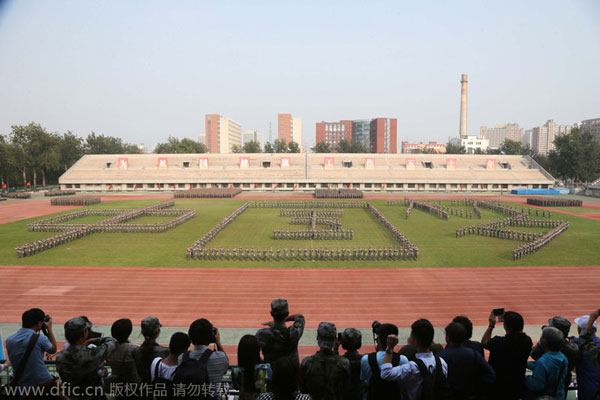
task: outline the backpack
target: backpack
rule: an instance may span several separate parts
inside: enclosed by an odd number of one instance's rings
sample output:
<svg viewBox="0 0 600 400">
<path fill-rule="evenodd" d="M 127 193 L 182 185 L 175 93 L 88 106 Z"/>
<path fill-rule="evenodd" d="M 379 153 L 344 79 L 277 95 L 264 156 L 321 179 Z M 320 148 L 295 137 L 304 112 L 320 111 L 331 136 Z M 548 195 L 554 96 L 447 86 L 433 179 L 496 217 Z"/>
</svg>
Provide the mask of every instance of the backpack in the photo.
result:
<svg viewBox="0 0 600 400">
<path fill-rule="evenodd" d="M 432 374 L 423 361 L 417 358 L 415 361 L 419 369 L 421 375 L 423 379 L 420 400 L 445 400 L 452 399 L 452 392 L 442 368 L 441 359 L 436 355 L 434 355 L 436 366 Z"/>
<path fill-rule="evenodd" d="M 172 383 L 174 388 L 181 387 L 186 389 L 186 399 L 212 399 L 213 397 L 210 392 L 209 387 L 211 387 L 209 380 L 207 365 L 208 360 L 214 351 L 207 349 L 198 360 L 190 357 L 190 352 L 188 351 L 183 354 L 182 362 L 175 371 Z"/>
<path fill-rule="evenodd" d="M 382 379 L 380 375 L 381 371 L 377 361 L 377 353 L 371 353 L 367 355 L 368 361 L 371 371 L 371 378 L 368 385 L 368 400 L 389 400 L 400 399 L 401 394 L 398 382 L 394 381 L 387 381 Z M 397 352 L 392 355 L 392 366 L 398 366 L 400 361 L 400 356 Z"/>
<path fill-rule="evenodd" d="M 155 394 L 154 397 L 156 399 L 164 399 L 166 400 L 175 398 L 174 393 L 173 382 L 159 375 L 160 373 L 160 366 L 163 362 L 162 358 L 157 363 L 155 367 L 154 374 L 154 380 L 152 381 L 152 385 L 155 391 L 156 392 L 160 392 L 160 394 Z"/>
</svg>

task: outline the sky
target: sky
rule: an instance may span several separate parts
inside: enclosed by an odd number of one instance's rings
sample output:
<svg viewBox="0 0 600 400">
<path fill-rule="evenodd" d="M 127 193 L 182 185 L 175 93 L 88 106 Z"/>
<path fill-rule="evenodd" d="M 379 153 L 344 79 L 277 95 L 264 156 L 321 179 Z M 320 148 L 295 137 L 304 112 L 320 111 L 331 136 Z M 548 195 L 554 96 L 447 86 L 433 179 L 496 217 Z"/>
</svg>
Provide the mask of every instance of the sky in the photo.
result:
<svg viewBox="0 0 600 400">
<path fill-rule="evenodd" d="M 526 130 L 552 119 L 563 125 L 600 117 L 600 0 L 464 1 L 268 1 L 36 0 L 0 1 L 0 134 L 10 134 L 11 126 L 37 122 L 51 132 L 72 132 L 84 138 L 90 133 L 121 137 L 126 142 L 151 146 L 171 136 L 195 138 L 204 131 L 204 114 L 217 113 L 241 123 L 243 129 L 261 130 L 269 140 L 269 123 L 276 139 L 277 113 L 289 113 L 303 120 L 304 147 L 315 144 L 315 122 L 385 117 L 398 119 L 398 140 L 446 142 L 459 134 L 460 74 L 468 73 L 468 134 L 479 134 L 479 126 L 515 122 Z"/>
</svg>

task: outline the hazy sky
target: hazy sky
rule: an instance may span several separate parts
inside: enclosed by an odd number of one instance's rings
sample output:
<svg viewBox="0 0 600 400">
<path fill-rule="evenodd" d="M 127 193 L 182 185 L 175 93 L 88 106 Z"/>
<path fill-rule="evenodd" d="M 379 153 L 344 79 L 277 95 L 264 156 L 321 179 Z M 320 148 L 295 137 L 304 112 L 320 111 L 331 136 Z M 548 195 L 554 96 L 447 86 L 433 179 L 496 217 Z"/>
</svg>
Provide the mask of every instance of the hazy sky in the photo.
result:
<svg viewBox="0 0 600 400">
<path fill-rule="evenodd" d="M 303 119 L 304 146 L 315 144 L 315 122 L 382 117 L 398 118 L 398 140 L 445 142 L 458 134 L 461 72 L 469 75 L 468 132 L 478 135 L 480 125 L 516 122 L 527 129 L 551 119 L 565 125 L 600 116 L 600 1 L 390 1 L 172 1 L 0 0 L 0 133 L 9 134 L 11 125 L 37 122 L 54 132 L 72 131 L 85 138 L 91 131 L 150 146 L 171 136 L 195 138 L 204 131 L 204 113 L 219 113 L 242 124 L 242 129 L 259 129 L 268 137 L 270 121 L 276 138 L 277 113 L 288 112 Z"/>
</svg>

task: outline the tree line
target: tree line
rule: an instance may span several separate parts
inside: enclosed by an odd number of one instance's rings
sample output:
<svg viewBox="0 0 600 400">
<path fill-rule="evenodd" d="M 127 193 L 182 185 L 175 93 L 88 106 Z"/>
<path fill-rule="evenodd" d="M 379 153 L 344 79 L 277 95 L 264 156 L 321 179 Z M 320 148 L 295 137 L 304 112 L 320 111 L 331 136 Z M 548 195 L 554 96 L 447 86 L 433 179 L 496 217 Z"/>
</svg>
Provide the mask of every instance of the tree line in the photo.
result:
<svg viewBox="0 0 600 400">
<path fill-rule="evenodd" d="M 554 149 L 550 151 L 548 155 L 537 154 L 527 145 L 523 146 L 521 142 L 506 139 L 498 149 L 490 149 L 486 153 L 479 151 L 474 154 L 492 154 L 523 155 L 530 156 L 553 176 L 566 182 L 592 182 L 600 177 L 600 142 L 596 141 L 592 132 L 576 127 L 568 134 L 555 137 L 554 142 Z M 465 148 L 449 142 L 446 146 L 446 154 L 466 154 Z"/>
<path fill-rule="evenodd" d="M 138 154 L 142 152 L 137 145 L 123 142 L 120 138 L 91 133 L 84 139 L 68 131 L 62 134 L 48 132 L 36 122 L 25 125 L 13 125 L 9 134 L 0 136 L 0 187 L 30 186 L 37 187 L 39 182 L 44 186 L 58 181 L 58 177 L 63 173 L 85 154 Z M 590 131 L 574 128 L 570 134 L 556 137 L 554 141 L 555 148 L 547 156 L 535 154 L 532 149 L 516 141 L 506 140 L 499 149 L 491 150 L 486 154 L 528 155 L 535 159 L 538 163 L 555 177 L 568 182 L 590 182 L 600 177 L 600 142 L 595 141 L 593 135 Z M 263 147 L 256 141 L 250 141 L 241 146 L 237 145 L 233 146 L 233 153 L 300 153 L 300 146 L 296 143 L 276 140 L 271 143 L 267 142 Z M 164 154 L 206 153 L 207 149 L 205 145 L 189 138 L 180 139 L 169 136 L 167 142 L 157 144 L 153 153 Z M 316 153 L 369 153 L 369 148 L 361 142 L 342 139 L 335 148 L 324 142 L 317 143 L 311 150 Z M 446 154 L 465 154 L 465 149 L 449 142 L 446 147 Z"/>
<path fill-rule="evenodd" d="M 119 138 L 90 133 L 85 140 L 69 131 L 63 134 L 47 132 L 45 128 L 36 123 L 31 123 L 27 125 L 16 125 L 11 127 L 11 132 L 7 135 L 0 135 L 0 187 L 28 186 L 37 187 L 40 179 L 42 186 L 46 186 L 48 182 L 57 182 L 59 176 L 63 173 L 85 154 L 136 154 L 142 152 L 136 145 L 125 143 Z"/>
</svg>

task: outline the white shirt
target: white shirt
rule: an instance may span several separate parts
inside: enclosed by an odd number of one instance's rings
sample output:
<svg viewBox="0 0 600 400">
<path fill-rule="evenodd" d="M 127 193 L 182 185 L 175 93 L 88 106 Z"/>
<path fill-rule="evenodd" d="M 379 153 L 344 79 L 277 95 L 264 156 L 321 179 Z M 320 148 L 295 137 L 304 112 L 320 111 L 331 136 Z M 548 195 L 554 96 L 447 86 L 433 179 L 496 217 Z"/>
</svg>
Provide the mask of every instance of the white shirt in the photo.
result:
<svg viewBox="0 0 600 400">
<path fill-rule="evenodd" d="M 178 365 L 171 366 L 165 365 L 164 362 L 161 362 L 158 368 L 158 376 L 168 380 L 172 381 L 173 375 Z M 163 360 L 161 357 L 157 357 L 152 361 L 150 370 L 151 376 L 151 381 L 154 381 L 155 378 L 156 364 Z"/>
<path fill-rule="evenodd" d="M 381 366 L 381 378 L 385 380 L 401 380 L 405 388 L 406 388 L 409 400 L 415 400 L 421 397 L 421 388 L 423 379 L 420 374 L 418 366 L 414 361 L 410 361 L 409 363 L 393 367 L 391 363 L 386 363 Z M 430 353 L 417 353 L 415 357 L 421 360 L 432 374 L 435 369 L 436 365 L 434 354 Z M 448 370 L 446 362 L 441 357 L 440 359 L 443 373 L 447 376 Z"/>
</svg>

